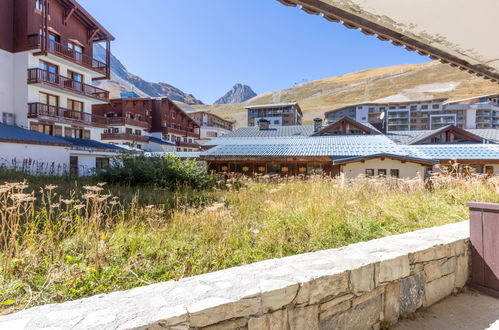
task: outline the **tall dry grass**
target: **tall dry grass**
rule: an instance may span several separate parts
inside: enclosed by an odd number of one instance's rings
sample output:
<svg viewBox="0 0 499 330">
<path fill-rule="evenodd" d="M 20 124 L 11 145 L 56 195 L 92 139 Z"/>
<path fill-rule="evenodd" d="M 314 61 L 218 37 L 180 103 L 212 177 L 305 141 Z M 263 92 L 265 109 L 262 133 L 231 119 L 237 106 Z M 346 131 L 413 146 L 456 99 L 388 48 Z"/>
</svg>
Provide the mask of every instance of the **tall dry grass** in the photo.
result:
<svg viewBox="0 0 499 330">
<path fill-rule="evenodd" d="M 50 184 L 34 187 L 27 182 L 7 183 L 0 185 L 0 303 L 5 313 L 39 304 L 61 301 L 194 275 L 271 258 L 336 247 L 356 242 L 467 219 L 466 200 L 498 202 L 498 179 L 474 175 L 465 179 L 448 176 L 434 177 L 431 183 L 415 180 L 360 178 L 346 182 L 332 178 L 314 177 L 306 180 L 299 178 L 259 177 L 257 181 L 241 178 L 229 179 L 225 188 L 213 190 L 181 190 L 174 192 L 154 188 L 131 192 L 124 188 L 97 184 L 80 186 L 76 184 L 70 189 Z"/>
</svg>

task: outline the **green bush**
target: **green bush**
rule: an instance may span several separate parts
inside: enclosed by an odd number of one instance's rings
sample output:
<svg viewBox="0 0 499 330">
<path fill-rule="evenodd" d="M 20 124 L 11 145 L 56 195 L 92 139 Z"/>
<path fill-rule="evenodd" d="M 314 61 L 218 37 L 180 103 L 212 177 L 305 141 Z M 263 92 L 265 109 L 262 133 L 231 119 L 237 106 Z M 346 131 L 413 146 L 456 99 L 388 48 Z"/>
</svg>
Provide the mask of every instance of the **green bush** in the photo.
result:
<svg viewBox="0 0 499 330">
<path fill-rule="evenodd" d="M 135 157 L 121 157 L 109 167 L 97 172 L 97 176 L 99 180 L 114 184 L 123 184 L 132 186 L 153 185 L 160 187 L 172 189 L 184 186 L 199 188 L 205 188 L 213 186 L 217 179 L 205 169 L 193 160 L 182 160 L 178 157 L 166 154 L 164 156 L 158 157 L 147 157 L 143 156 Z"/>
</svg>

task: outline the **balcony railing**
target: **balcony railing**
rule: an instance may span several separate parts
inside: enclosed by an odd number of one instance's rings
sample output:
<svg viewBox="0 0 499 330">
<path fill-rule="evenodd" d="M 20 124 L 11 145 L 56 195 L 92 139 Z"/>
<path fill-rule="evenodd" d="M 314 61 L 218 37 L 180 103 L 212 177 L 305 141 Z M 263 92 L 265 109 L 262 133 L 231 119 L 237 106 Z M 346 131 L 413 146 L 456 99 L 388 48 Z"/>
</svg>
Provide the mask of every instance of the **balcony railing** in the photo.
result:
<svg viewBox="0 0 499 330">
<path fill-rule="evenodd" d="M 134 119 L 123 117 L 107 117 L 107 121 L 108 125 L 127 125 L 139 127 L 147 129 L 149 128 L 149 123 L 145 121 Z"/>
<path fill-rule="evenodd" d="M 89 125 L 106 125 L 106 118 L 101 116 L 97 116 L 92 114 L 80 111 L 73 110 L 51 105 L 40 103 L 28 103 L 28 118 L 49 117 L 64 121 L 76 122 L 77 123 Z"/>
<path fill-rule="evenodd" d="M 55 87 L 100 100 L 103 101 L 108 101 L 109 97 L 109 92 L 100 88 L 77 81 L 71 79 L 48 71 L 37 68 L 28 69 L 28 84 L 41 83 L 48 84 Z"/>
<path fill-rule="evenodd" d="M 147 136 L 131 134 L 129 133 L 102 133 L 101 135 L 101 139 L 104 140 L 126 140 L 140 142 L 147 142 L 150 140 Z"/>
<path fill-rule="evenodd" d="M 68 46 L 53 40 L 49 40 L 47 46 L 47 52 L 61 57 L 75 63 L 98 72 L 102 74 L 106 74 L 107 70 L 107 64 L 95 59 L 90 56 L 69 48 Z M 31 38 L 31 47 L 41 48 L 42 41 L 40 36 L 35 36 Z"/>
<path fill-rule="evenodd" d="M 191 143 L 182 141 L 177 141 L 175 142 L 178 147 L 182 147 L 195 148 L 199 148 L 200 145 L 194 142 Z"/>
</svg>

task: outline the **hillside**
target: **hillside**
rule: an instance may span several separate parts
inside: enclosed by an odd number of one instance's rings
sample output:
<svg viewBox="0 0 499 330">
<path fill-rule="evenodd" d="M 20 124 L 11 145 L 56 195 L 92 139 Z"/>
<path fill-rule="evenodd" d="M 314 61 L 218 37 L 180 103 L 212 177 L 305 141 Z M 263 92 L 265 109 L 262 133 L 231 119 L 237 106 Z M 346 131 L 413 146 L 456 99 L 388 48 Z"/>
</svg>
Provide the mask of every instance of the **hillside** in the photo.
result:
<svg viewBox="0 0 499 330">
<path fill-rule="evenodd" d="M 304 123 L 310 123 L 314 117 L 323 117 L 324 112 L 349 104 L 378 100 L 389 101 L 398 101 L 424 99 L 432 97 L 449 97 L 454 99 L 499 92 L 499 85 L 443 64 L 436 62 L 412 65 L 401 65 L 383 68 L 371 69 L 330 78 L 308 82 L 291 88 L 259 95 L 243 103 L 205 106 L 201 105 L 192 105 L 188 107 L 198 110 L 211 111 L 223 117 L 236 120 L 239 127 L 246 125 L 246 112 L 243 108 L 248 105 L 298 101 L 304 112 Z"/>
<path fill-rule="evenodd" d="M 143 97 L 167 97 L 172 100 L 182 102 L 188 104 L 203 104 L 200 100 L 196 99 L 192 94 L 188 94 L 173 86 L 162 82 L 156 83 L 146 81 L 140 77 L 129 72 L 121 62 L 121 61 L 111 54 L 111 79 L 107 81 L 98 81 L 93 84 L 99 87 L 110 91 L 111 98 L 120 98 L 120 91 L 133 91 Z M 94 50 L 95 56 L 97 60 L 105 61 L 105 49 L 99 45 L 95 45 Z"/>
</svg>

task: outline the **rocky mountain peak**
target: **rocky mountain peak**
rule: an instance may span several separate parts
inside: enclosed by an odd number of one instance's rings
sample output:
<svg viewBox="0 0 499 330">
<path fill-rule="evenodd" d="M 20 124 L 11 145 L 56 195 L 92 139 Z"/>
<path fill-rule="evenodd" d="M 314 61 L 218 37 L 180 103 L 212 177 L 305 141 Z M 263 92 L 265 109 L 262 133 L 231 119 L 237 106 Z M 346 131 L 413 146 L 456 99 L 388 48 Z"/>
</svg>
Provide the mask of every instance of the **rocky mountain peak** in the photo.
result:
<svg viewBox="0 0 499 330">
<path fill-rule="evenodd" d="M 252 90 L 250 86 L 245 85 L 238 83 L 233 86 L 233 88 L 222 97 L 213 104 L 226 104 L 241 103 L 250 99 L 258 95 Z"/>
</svg>

